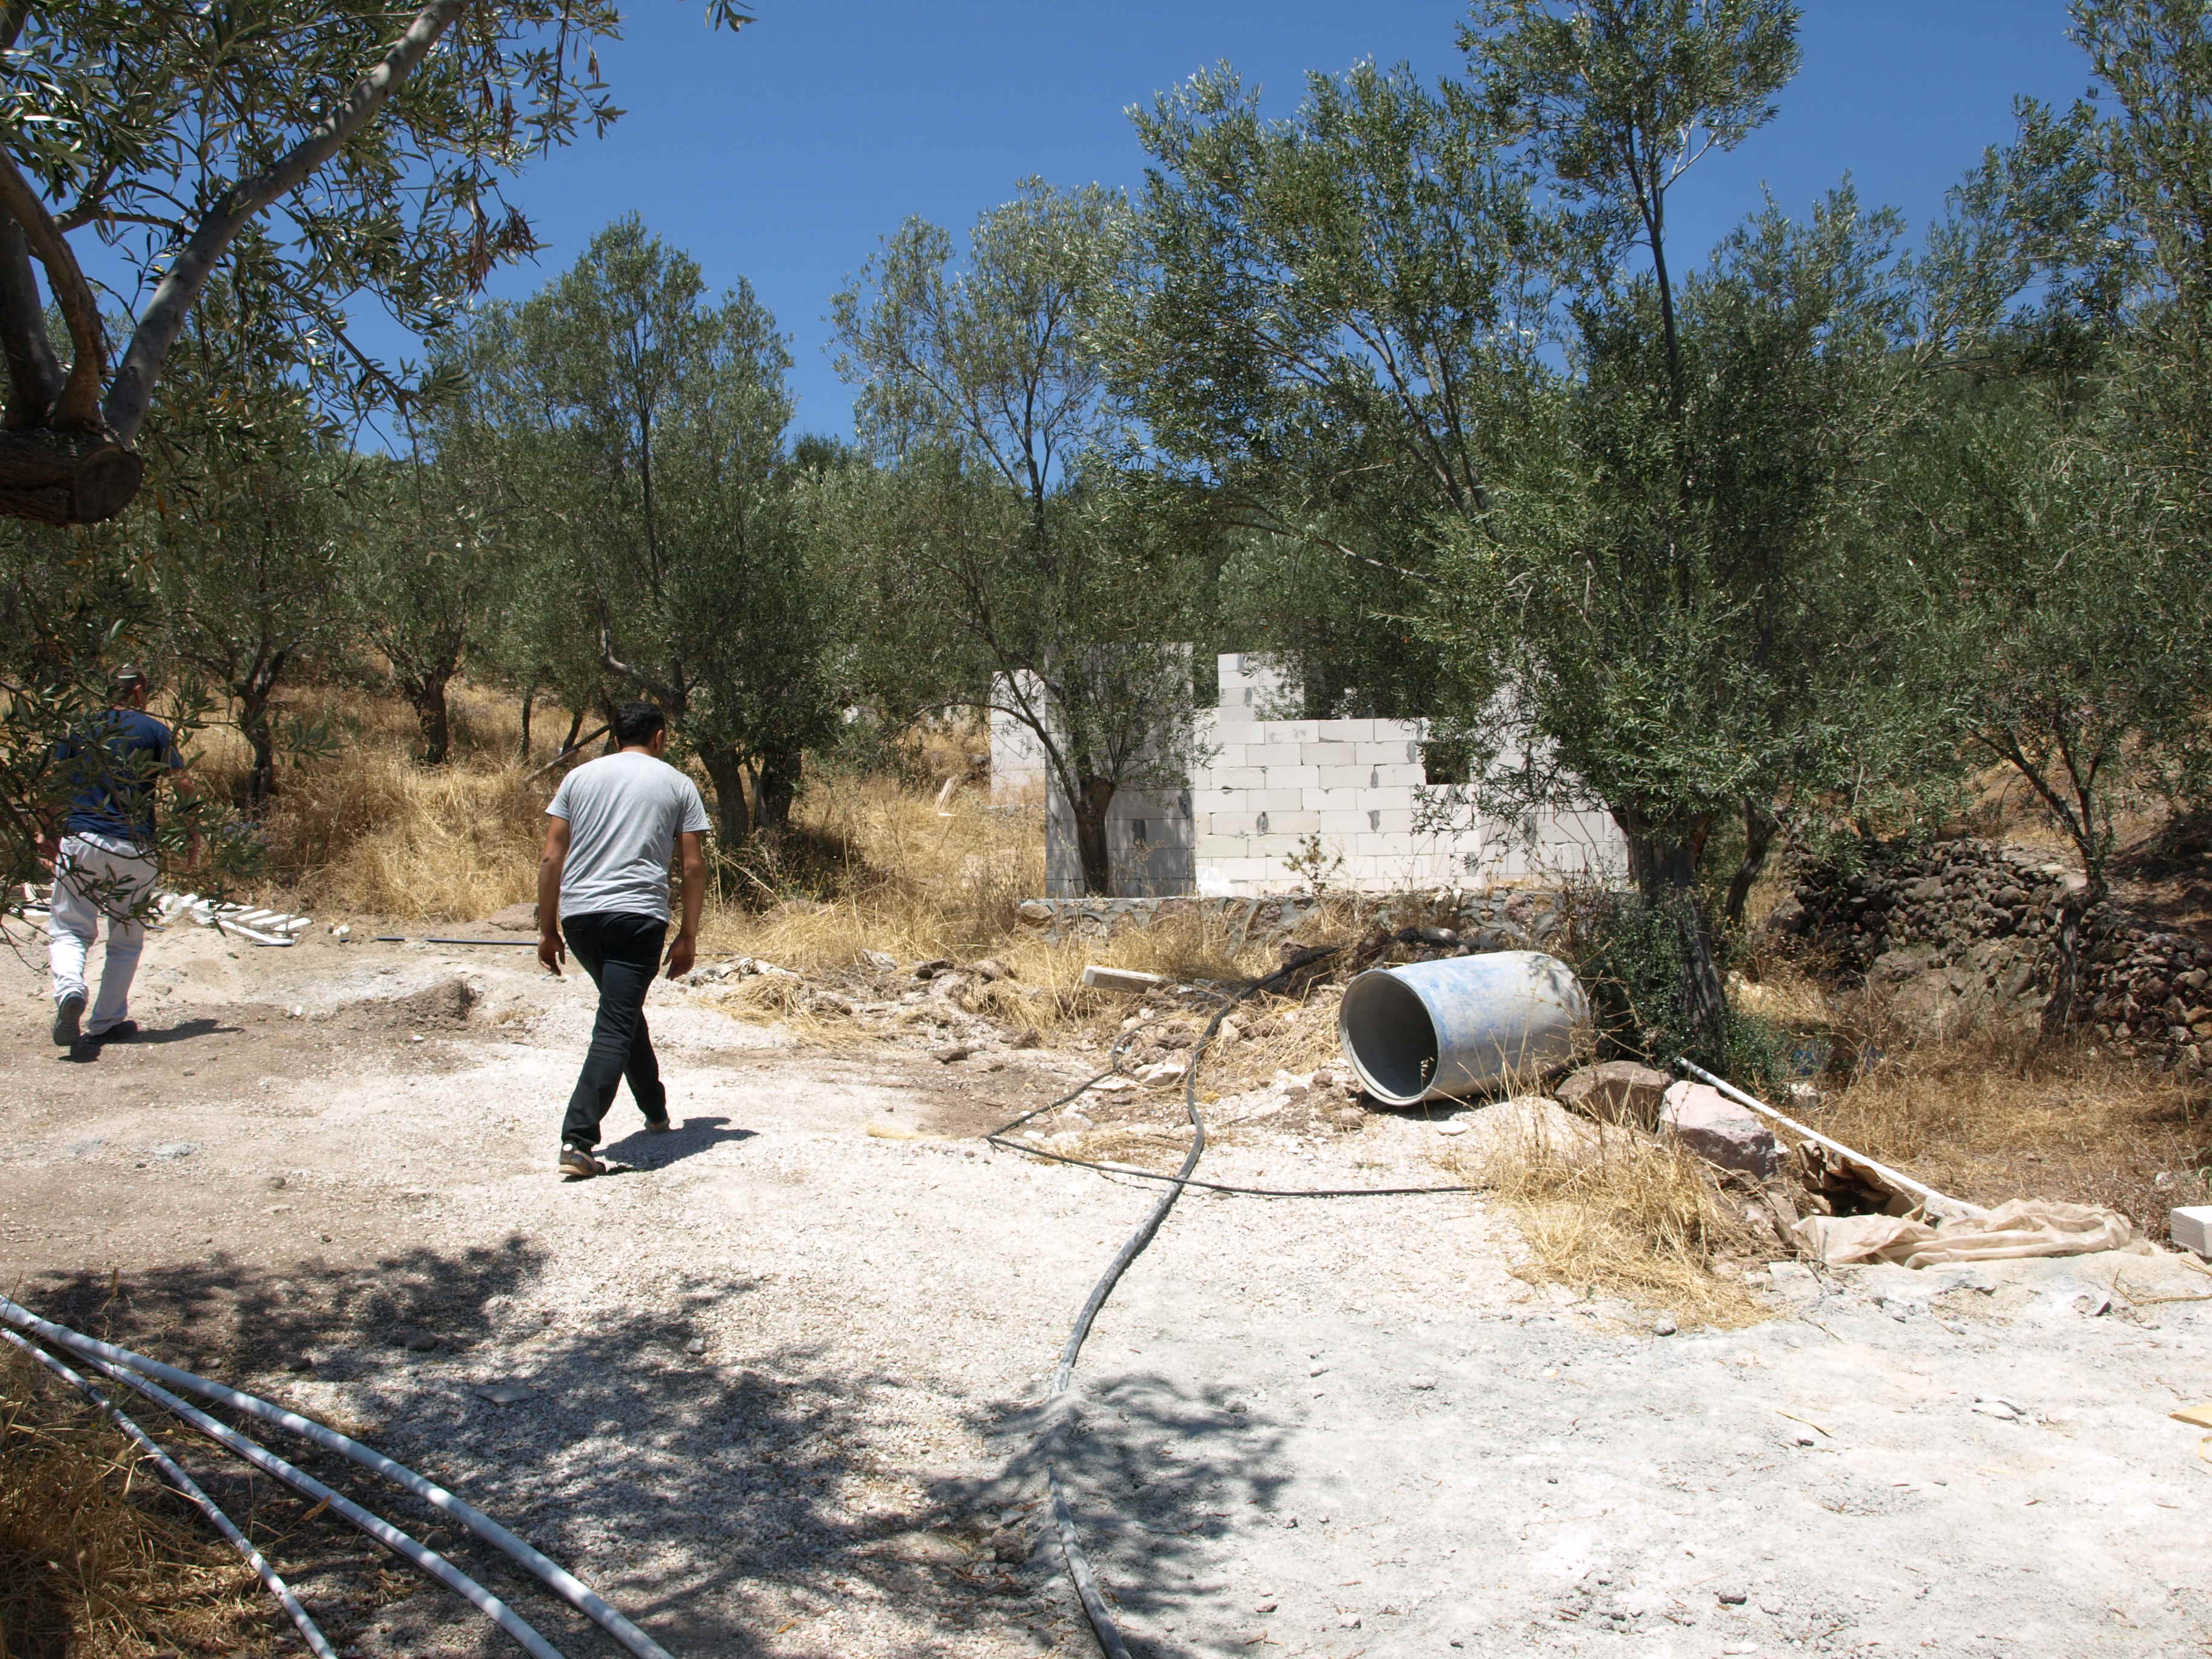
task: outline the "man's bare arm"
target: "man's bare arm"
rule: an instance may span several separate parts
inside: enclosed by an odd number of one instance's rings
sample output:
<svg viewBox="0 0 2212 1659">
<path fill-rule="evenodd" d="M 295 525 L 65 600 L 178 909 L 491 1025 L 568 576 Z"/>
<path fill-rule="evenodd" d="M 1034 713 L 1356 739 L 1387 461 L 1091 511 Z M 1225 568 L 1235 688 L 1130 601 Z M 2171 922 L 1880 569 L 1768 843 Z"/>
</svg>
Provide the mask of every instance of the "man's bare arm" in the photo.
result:
<svg viewBox="0 0 2212 1659">
<path fill-rule="evenodd" d="M 538 953 L 540 962 L 558 977 L 565 957 L 565 946 L 560 930 L 559 902 L 561 882 L 570 843 L 570 824 L 565 818 L 549 817 L 547 835 L 538 872 L 537 905 L 539 934 Z"/>
<path fill-rule="evenodd" d="M 702 915 L 707 876 L 702 832 L 684 831 L 679 834 L 680 862 L 682 875 L 682 921 L 680 929 L 668 948 L 666 975 L 674 979 L 690 970 L 696 960 L 697 937 Z"/>
</svg>

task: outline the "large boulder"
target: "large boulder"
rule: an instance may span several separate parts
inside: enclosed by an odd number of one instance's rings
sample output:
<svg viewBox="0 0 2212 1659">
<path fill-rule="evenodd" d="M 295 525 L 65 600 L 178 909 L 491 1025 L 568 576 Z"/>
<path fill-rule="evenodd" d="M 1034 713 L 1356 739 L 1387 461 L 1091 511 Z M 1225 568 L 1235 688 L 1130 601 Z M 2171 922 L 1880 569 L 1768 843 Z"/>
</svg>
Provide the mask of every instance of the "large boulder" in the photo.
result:
<svg viewBox="0 0 2212 1659">
<path fill-rule="evenodd" d="M 1560 1104 L 1607 1122 L 1631 1124 L 1648 1131 L 1656 1127 L 1662 1103 L 1672 1081 L 1665 1073 L 1634 1062 L 1610 1061 L 1578 1069 L 1569 1076 L 1554 1091 Z"/>
<path fill-rule="evenodd" d="M 1659 1117 L 1659 1128 L 1693 1155 L 1719 1167 L 1740 1170 L 1762 1182 L 1779 1172 L 1783 1154 L 1775 1137 L 1754 1115 L 1709 1085 L 1683 1080 L 1667 1089 Z"/>
</svg>

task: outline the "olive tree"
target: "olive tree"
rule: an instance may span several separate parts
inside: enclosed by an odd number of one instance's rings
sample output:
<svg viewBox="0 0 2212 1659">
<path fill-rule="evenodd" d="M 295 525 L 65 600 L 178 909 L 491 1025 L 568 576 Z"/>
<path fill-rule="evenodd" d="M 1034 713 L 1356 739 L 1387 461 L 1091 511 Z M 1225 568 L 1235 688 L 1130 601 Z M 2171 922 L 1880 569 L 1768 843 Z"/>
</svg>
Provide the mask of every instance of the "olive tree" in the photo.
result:
<svg viewBox="0 0 2212 1659">
<path fill-rule="evenodd" d="M 1071 812 L 1086 891 L 1111 890 L 1106 819 L 1117 792 L 1184 781 L 1193 702 L 1188 663 L 1170 646 L 1194 638 L 1191 550 L 1175 518 L 1130 511 L 1138 485 L 1116 473 L 1117 429 L 1102 342 L 1128 268 L 1132 219 L 1124 200 L 1095 185 L 1065 192 L 1031 179 L 1013 201 L 979 216 L 959 262 L 950 234 L 923 220 L 908 220 L 834 301 L 842 373 L 860 388 L 856 424 L 884 468 L 848 534 L 869 552 L 884 611 L 873 653 L 878 694 L 909 709 L 953 705 L 1000 711 L 1028 729 L 1043 757 L 1049 782 Z"/>
<path fill-rule="evenodd" d="M 0 6 L 0 350 L 8 368 L 8 404 L 0 437 L 0 514 L 63 525 L 112 518 L 136 496 L 145 467 L 134 446 L 173 350 L 216 272 L 287 329 L 294 368 L 327 398 L 404 402 L 404 378 L 359 349 L 347 330 L 348 307 L 371 296 L 417 332 L 437 333 L 498 261 L 536 246 L 526 221 L 501 197 L 501 179 L 532 155 L 617 116 L 599 81 L 594 41 L 617 33 L 621 14 L 611 0 L 245 0 L 215 7 L 188 0 L 8 0 Z M 99 296 L 78 254 L 88 235 L 116 248 L 133 271 L 143 302 L 120 352 L 112 356 Z M 734 28 L 749 16 L 738 0 L 704 0 L 711 21 Z M 69 347 L 58 352 L 46 327 L 46 295 L 61 313 Z"/>
</svg>

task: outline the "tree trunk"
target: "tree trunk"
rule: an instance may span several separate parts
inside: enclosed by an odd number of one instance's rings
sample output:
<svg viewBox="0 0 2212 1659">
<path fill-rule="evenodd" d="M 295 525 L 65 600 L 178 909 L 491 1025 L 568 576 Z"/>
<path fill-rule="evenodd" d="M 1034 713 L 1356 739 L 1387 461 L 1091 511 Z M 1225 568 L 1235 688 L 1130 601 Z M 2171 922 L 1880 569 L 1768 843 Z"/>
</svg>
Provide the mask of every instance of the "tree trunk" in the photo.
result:
<svg viewBox="0 0 2212 1659">
<path fill-rule="evenodd" d="M 422 763 L 432 767 L 444 764 L 450 755 L 450 716 L 447 694 L 447 677 L 441 674 L 426 677 L 416 685 L 411 699 L 423 744 Z"/>
<path fill-rule="evenodd" d="M 588 712 L 587 706 L 573 708 L 570 726 L 556 754 L 566 754 L 575 748 Z"/>
<path fill-rule="evenodd" d="M 1691 839 L 1661 839 L 1632 834 L 1629 839 L 1631 865 L 1644 902 L 1671 921 L 1678 933 L 1682 955 L 1682 976 L 1678 994 L 1680 1011 L 1692 1042 L 1713 1063 L 1721 1060 L 1727 1028 L 1727 992 L 1718 967 L 1712 924 L 1697 890 L 1698 864 L 1704 837 L 1702 830 Z"/>
<path fill-rule="evenodd" d="M 750 839 L 752 826 L 746 792 L 745 770 L 739 755 L 732 749 L 702 747 L 698 751 L 713 787 L 720 854 L 730 856 Z"/>
<path fill-rule="evenodd" d="M 2046 1038 L 2062 1035 L 2071 1019 L 2078 994 L 2082 925 L 2087 914 L 2105 897 L 2105 884 L 2094 879 L 2066 896 L 2060 907 L 2056 948 L 2057 955 L 2051 990 L 2040 1017 L 2040 1030 Z"/>
<path fill-rule="evenodd" d="M 1755 803 L 1747 802 L 1744 810 L 1745 852 L 1726 893 L 1723 924 L 1731 931 L 1740 927 L 1749 893 L 1763 871 L 1781 826 L 1778 817 Z"/>
<path fill-rule="evenodd" d="M 144 463 L 136 453 L 103 435 L 40 428 L 0 431 L 0 514 L 61 526 L 86 525 L 105 521 L 123 511 L 135 497 L 144 473 Z"/>
<path fill-rule="evenodd" d="M 276 793 L 275 740 L 266 697 L 241 702 L 239 727 L 248 744 L 252 757 L 248 780 L 248 808 L 257 813 Z"/>
<path fill-rule="evenodd" d="M 531 757 L 532 745 L 532 728 L 537 684 L 533 681 L 526 689 L 521 700 L 520 714 L 520 736 L 519 760 L 526 765 Z"/>
<path fill-rule="evenodd" d="M 796 750 L 764 756 L 760 763 L 757 790 L 759 826 L 778 831 L 787 829 L 802 774 L 804 752 Z"/>
<path fill-rule="evenodd" d="M 1112 781 L 1089 775 L 1081 777 L 1079 787 L 1070 805 L 1074 821 L 1085 895 L 1089 896 L 1112 896 L 1112 874 L 1107 830 L 1108 811 L 1117 788 Z"/>
</svg>

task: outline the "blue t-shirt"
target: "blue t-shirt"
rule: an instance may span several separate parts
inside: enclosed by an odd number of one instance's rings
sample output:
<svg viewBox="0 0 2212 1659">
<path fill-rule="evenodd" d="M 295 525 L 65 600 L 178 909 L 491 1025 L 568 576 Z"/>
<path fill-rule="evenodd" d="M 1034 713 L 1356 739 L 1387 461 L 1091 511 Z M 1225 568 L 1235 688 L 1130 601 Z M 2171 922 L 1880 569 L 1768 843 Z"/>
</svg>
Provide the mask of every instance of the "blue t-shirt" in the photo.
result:
<svg viewBox="0 0 2212 1659">
<path fill-rule="evenodd" d="M 100 835 L 149 844 L 154 838 L 155 787 L 163 772 L 181 769 L 184 764 L 169 726 L 141 710 L 118 708 L 107 711 L 58 744 L 55 754 L 64 784 L 71 793 L 64 833 Z"/>
</svg>

